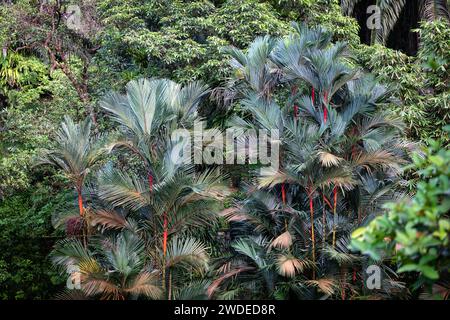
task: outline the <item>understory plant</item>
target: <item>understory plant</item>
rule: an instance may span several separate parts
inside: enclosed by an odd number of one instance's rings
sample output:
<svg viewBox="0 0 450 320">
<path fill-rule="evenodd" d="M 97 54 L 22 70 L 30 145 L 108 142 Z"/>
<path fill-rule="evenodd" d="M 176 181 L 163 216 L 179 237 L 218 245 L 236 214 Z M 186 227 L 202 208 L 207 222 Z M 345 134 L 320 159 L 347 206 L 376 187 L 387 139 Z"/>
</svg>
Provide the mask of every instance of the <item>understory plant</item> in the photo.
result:
<svg viewBox="0 0 450 320">
<path fill-rule="evenodd" d="M 234 75 L 225 91 L 225 98 L 235 102 L 230 106 L 239 112 L 230 121 L 230 125 L 246 129 L 278 130 L 280 136 L 269 142 L 279 144 L 280 163 L 278 171 L 256 171 L 246 187 L 247 199 L 237 202 L 222 214 L 230 221 L 232 241 L 230 254 L 217 260 L 215 288 L 210 293 L 222 298 L 249 297 L 253 292 L 252 298 L 343 299 L 359 299 L 408 294 L 402 284 L 396 281 L 397 277 L 387 266 L 380 264 L 384 275 L 382 288 L 377 291 L 367 290 L 364 283 L 366 267 L 373 262 L 365 256 L 353 254 L 348 248 L 351 232 L 383 210 L 383 205 L 402 196 L 401 165 L 408 162 L 415 145 L 404 139 L 402 133 L 404 126 L 401 120 L 384 110 L 391 100 L 390 91 L 359 70 L 350 68 L 348 62 L 348 51 L 345 43 L 331 43 L 331 34 L 322 28 L 310 29 L 294 24 L 295 33 L 283 38 L 260 37 L 255 40 L 246 51 L 229 48 Z"/>
<path fill-rule="evenodd" d="M 354 231 L 351 244 L 352 248 L 370 256 L 376 260 L 389 260 L 396 268 L 398 273 L 407 273 L 417 280 L 413 282 L 412 288 L 416 290 L 421 289 L 426 294 L 440 298 L 448 299 L 450 293 L 449 276 L 450 261 L 449 249 L 450 221 L 449 217 L 450 203 L 449 195 L 450 189 L 450 151 L 440 141 L 432 140 L 424 151 L 424 156 L 415 155 L 414 163 L 411 167 L 421 179 L 417 184 L 417 191 L 413 198 L 396 203 L 390 203 L 386 205 L 388 212 L 376 218 L 366 226 Z M 448 125 L 446 131 L 450 131 Z"/>
</svg>

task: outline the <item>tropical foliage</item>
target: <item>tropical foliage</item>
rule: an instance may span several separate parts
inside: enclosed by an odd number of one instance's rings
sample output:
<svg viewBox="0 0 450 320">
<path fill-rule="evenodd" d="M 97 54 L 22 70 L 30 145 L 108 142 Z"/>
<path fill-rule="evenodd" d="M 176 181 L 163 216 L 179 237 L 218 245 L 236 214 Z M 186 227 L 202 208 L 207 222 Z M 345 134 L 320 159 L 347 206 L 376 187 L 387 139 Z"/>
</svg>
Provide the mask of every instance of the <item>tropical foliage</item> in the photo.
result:
<svg viewBox="0 0 450 320">
<path fill-rule="evenodd" d="M 297 32 L 281 39 L 260 38 L 251 44 L 247 54 L 235 49 L 230 49 L 233 59 L 231 63 L 240 77 L 231 83 L 242 96 L 240 104 L 244 117 L 230 119 L 234 125 L 268 130 L 277 129 L 280 133 L 280 171 L 257 175 L 248 190 L 248 198 L 236 203 L 235 207 L 226 211 L 227 218 L 237 226 L 232 227 L 236 240 L 231 246 L 237 252 L 219 268 L 220 276 L 239 273 L 237 280 L 242 278 L 247 286 L 263 294 L 260 298 L 285 298 L 293 296 L 306 298 L 358 296 L 357 282 L 363 258 L 351 254 L 347 249 L 350 231 L 367 218 L 379 212 L 384 201 L 398 198 L 397 186 L 401 181 L 399 165 L 407 159 L 414 146 L 401 138 L 402 122 L 380 111 L 380 106 L 389 102 L 389 92 L 369 78 L 345 66 L 345 45 L 341 43 L 330 45 L 331 35 L 323 30 L 311 30 L 294 25 Z M 276 91 L 291 88 L 288 96 L 278 100 Z M 239 286 L 232 293 L 238 294 Z"/>
<path fill-rule="evenodd" d="M 449 191 L 449 150 L 442 149 L 440 141 L 430 141 L 430 145 L 425 151 L 425 157 L 416 156 L 412 167 L 423 180 L 417 183 L 417 192 L 412 200 L 388 204 L 388 213 L 375 219 L 363 228 L 356 230 L 353 234 L 352 246 L 357 249 L 377 260 L 389 259 L 396 264 L 399 272 L 416 272 L 420 274 L 414 286 L 419 287 L 424 283 L 431 284 L 436 282 L 435 286 L 431 288 L 433 293 L 443 298 L 448 298 L 449 292 L 449 284 L 448 273 L 450 265 L 448 249 L 449 242 L 450 224 L 448 213 L 450 206 L 448 195 Z"/>
</svg>

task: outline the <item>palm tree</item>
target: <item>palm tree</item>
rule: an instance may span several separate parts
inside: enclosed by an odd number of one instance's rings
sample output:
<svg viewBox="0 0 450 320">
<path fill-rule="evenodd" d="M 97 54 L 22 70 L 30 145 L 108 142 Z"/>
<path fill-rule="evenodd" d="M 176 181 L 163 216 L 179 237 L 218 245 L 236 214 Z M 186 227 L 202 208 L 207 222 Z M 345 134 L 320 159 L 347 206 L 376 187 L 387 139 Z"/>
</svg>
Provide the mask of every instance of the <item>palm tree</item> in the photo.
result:
<svg viewBox="0 0 450 320">
<path fill-rule="evenodd" d="M 91 122 L 88 118 L 79 124 L 73 122 L 73 120 L 66 116 L 63 121 L 55 139 L 55 147 L 50 150 L 44 150 L 37 160 L 35 165 L 51 165 L 63 171 L 65 175 L 73 184 L 78 194 L 79 214 L 83 217 L 83 200 L 82 195 L 83 187 L 86 177 L 93 167 L 104 153 L 103 140 L 96 136 L 91 136 Z"/>
<path fill-rule="evenodd" d="M 251 44 L 246 52 L 234 47 L 227 47 L 224 51 L 232 57 L 230 64 L 234 71 L 234 77 L 230 78 L 226 88 L 228 91 L 226 97 L 228 101 L 235 97 L 244 94 L 249 90 L 251 90 L 263 96 L 270 96 L 273 86 L 279 81 L 278 76 L 278 70 L 269 57 L 276 44 L 275 40 L 269 36 L 257 37 Z"/>
<path fill-rule="evenodd" d="M 389 35 L 399 18 L 402 10 L 406 4 L 406 0 L 377 0 L 373 3 L 380 9 L 381 29 L 373 29 L 371 35 L 371 44 L 380 43 L 384 44 L 387 40 Z M 429 21 L 432 21 L 441 18 L 450 20 L 447 0 L 420 0 L 420 11 L 422 19 Z M 344 12 L 348 15 L 352 14 L 356 4 L 362 0 L 341 0 L 341 6 Z"/>
<path fill-rule="evenodd" d="M 174 161 L 172 154 L 174 143 L 170 140 L 172 131 L 178 128 L 191 128 L 197 116 L 196 109 L 202 96 L 207 93 L 207 88 L 197 83 L 189 84 L 183 87 L 169 80 L 161 79 L 141 79 L 128 83 L 125 94 L 111 93 L 99 103 L 120 126 L 119 138 L 109 145 L 108 149 L 138 156 L 135 165 L 117 168 L 111 161 L 102 168 L 97 175 L 97 183 L 93 191 L 97 198 L 92 215 L 92 223 L 105 229 L 128 230 L 138 234 L 145 242 L 146 247 L 162 274 L 162 289 L 167 299 L 194 294 L 204 283 L 194 283 L 182 290 L 173 284 L 172 274 L 179 264 L 175 263 L 181 253 L 188 259 L 187 250 L 203 250 L 203 245 L 188 240 L 193 236 L 198 237 L 197 227 L 204 228 L 215 224 L 216 217 L 214 213 L 217 199 L 222 199 L 225 191 L 221 183 L 223 178 L 216 168 L 197 173 L 194 166 Z M 197 257 L 191 261 L 190 267 L 205 260 Z M 131 220 L 121 216 L 121 214 L 130 215 Z M 179 243 L 174 248 L 173 243 Z"/>
<path fill-rule="evenodd" d="M 122 233 L 115 236 L 102 238 L 95 242 L 91 241 L 88 248 L 83 247 L 78 240 L 68 239 L 59 242 L 51 255 L 53 261 L 56 265 L 68 268 L 72 265 L 79 266 L 79 271 L 71 275 L 71 277 L 79 277 L 80 292 L 74 293 L 89 298 L 121 300 L 132 297 L 136 298 L 143 295 L 153 298 L 159 298 L 162 293 L 158 283 L 158 276 L 146 263 L 145 249 L 144 242 L 130 233 Z M 72 298 L 74 292 L 69 291 L 62 294 L 59 298 Z"/>
<path fill-rule="evenodd" d="M 218 170 L 209 170 L 202 173 L 195 173 L 193 165 L 177 165 L 172 162 L 170 149 L 165 156 L 161 156 L 163 162 L 153 166 L 153 173 L 157 182 L 151 188 L 145 178 L 137 174 L 131 174 L 109 167 L 101 171 L 98 179 L 99 183 L 98 192 L 99 197 L 116 208 L 121 208 L 144 214 L 146 223 L 144 227 L 149 245 L 161 247 L 163 258 L 168 254 L 168 240 L 175 234 L 181 234 L 196 235 L 195 227 L 213 226 L 217 218 L 214 212 L 216 200 L 223 199 L 225 188 L 221 185 L 222 178 Z"/>
<path fill-rule="evenodd" d="M 91 122 L 88 118 L 80 123 L 74 123 L 73 120 L 66 116 L 56 136 L 54 149 L 48 150 L 43 150 L 42 154 L 37 158 L 36 165 L 50 165 L 62 170 L 64 174 L 73 185 L 77 193 L 78 199 L 79 219 L 85 220 L 85 214 L 83 194 L 83 189 L 87 175 L 90 173 L 93 167 L 101 158 L 105 154 L 106 150 L 104 146 L 105 139 L 99 135 L 93 136 L 91 133 Z"/>
</svg>

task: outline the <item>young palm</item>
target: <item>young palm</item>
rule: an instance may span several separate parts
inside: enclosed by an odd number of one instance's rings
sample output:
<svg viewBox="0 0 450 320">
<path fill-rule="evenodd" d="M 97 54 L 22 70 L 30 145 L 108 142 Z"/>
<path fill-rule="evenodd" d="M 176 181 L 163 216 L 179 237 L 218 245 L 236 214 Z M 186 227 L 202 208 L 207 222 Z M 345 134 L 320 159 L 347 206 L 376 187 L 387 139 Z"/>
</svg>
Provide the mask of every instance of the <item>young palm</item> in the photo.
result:
<svg viewBox="0 0 450 320">
<path fill-rule="evenodd" d="M 88 248 L 83 247 L 77 239 L 69 239 L 58 242 L 51 255 L 54 264 L 62 267 L 64 271 L 74 265 L 80 269 L 70 276 L 79 287 L 77 292 L 66 291 L 58 297 L 66 299 L 75 298 L 72 294 L 81 295 L 87 298 L 115 300 L 122 300 L 144 296 L 154 299 L 162 297 L 162 291 L 158 282 L 158 273 L 153 270 L 146 256 L 144 242 L 130 232 L 124 232 L 119 234 L 90 240 Z"/>
<path fill-rule="evenodd" d="M 55 139 L 55 145 L 53 149 L 49 150 L 43 150 L 42 154 L 37 158 L 36 165 L 50 165 L 62 170 L 64 174 L 72 183 L 77 193 L 78 197 L 79 214 L 82 218 L 84 213 L 83 200 L 83 187 L 87 176 L 94 166 L 105 152 L 103 145 L 103 140 L 96 136 L 91 136 L 91 122 L 88 118 L 79 124 L 75 123 L 69 117 L 65 117 Z"/>
</svg>

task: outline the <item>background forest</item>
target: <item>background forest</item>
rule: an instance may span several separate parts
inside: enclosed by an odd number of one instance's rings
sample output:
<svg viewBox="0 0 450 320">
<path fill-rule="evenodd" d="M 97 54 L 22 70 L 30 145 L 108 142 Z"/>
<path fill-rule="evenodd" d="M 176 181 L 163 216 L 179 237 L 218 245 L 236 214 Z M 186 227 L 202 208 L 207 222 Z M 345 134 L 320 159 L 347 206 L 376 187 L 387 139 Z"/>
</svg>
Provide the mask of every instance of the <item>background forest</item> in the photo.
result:
<svg viewBox="0 0 450 320">
<path fill-rule="evenodd" d="M 146 299 L 445 299 L 449 298 L 450 168 L 449 133 L 450 105 L 450 2 L 445 0 L 260 0 L 185 1 L 181 0 L 86 0 L 72 1 L 0 0 L 0 269 L 0 299 Z M 170 133 L 179 126 L 190 129 L 198 118 L 206 121 L 208 127 L 223 130 L 232 125 L 244 128 L 280 130 L 280 170 L 270 177 L 258 175 L 259 165 L 190 166 L 173 164 L 167 155 L 171 152 Z M 365 284 L 369 265 L 377 265 L 382 273 L 380 289 L 370 290 Z M 367 29 L 367 6 L 375 4 L 381 9 L 381 29 Z M 65 291 L 69 269 L 76 264 L 82 289 Z"/>
</svg>

